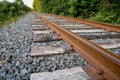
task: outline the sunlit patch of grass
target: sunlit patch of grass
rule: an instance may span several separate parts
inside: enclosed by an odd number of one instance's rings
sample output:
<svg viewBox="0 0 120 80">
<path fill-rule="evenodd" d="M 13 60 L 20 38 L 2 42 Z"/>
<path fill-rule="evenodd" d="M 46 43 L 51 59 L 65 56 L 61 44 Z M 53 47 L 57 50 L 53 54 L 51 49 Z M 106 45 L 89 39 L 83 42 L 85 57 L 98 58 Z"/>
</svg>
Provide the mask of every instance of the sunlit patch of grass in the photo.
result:
<svg viewBox="0 0 120 80">
<path fill-rule="evenodd" d="M 5 20 L 4 22 L 0 22 L 0 27 L 7 26 L 9 26 L 10 23 L 13 22 L 17 21 L 21 16 L 16 16 L 10 19 Z"/>
<path fill-rule="evenodd" d="M 4 26 L 8 26 L 9 28 L 9 24 L 12 22 L 16 22 L 19 18 L 23 17 L 26 13 L 27 14 L 26 12 L 25 14 L 17 16 L 11 18 L 6 20 L 3 22 L 0 21 L 0 28 Z M 29 13 L 29 12 L 28 11 L 28 13 Z"/>
</svg>

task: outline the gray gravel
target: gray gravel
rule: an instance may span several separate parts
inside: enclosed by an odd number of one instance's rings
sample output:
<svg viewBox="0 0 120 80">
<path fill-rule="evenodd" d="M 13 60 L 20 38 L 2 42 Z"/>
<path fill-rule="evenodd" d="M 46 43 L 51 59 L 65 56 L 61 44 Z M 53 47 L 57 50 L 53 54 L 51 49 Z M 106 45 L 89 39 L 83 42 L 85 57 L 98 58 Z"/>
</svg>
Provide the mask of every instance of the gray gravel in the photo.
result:
<svg viewBox="0 0 120 80">
<path fill-rule="evenodd" d="M 67 68 L 69 68 L 75 66 L 82 66 L 86 64 L 87 64 L 84 60 L 84 59 L 80 57 L 77 53 L 64 54 L 48 56 L 38 57 L 31 57 L 30 54 L 32 43 L 33 35 L 32 31 L 32 27 L 31 22 L 32 24 L 32 19 L 36 17 L 32 14 L 34 13 L 30 13 L 21 18 L 17 21 L 10 24 L 9 27 L 6 27 L 0 28 L 0 80 L 30 80 L 30 74 L 34 72 L 55 71 L 54 70 L 62 69 Z M 50 44 L 48 45 L 52 45 L 53 43 L 56 45 L 64 41 L 60 41 L 58 42 L 43 43 L 39 44 L 42 46 L 45 45 L 43 46 Z"/>
<path fill-rule="evenodd" d="M 33 61 L 31 65 L 31 73 L 43 72 L 46 71 L 44 72 L 49 72 L 57 70 L 65 69 L 66 68 L 70 68 L 76 66 L 83 66 L 87 64 L 87 63 L 83 58 L 78 55 L 80 54 L 74 53 L 70 53 L 68 54 L 64 54 L 49 56 L 35 57 L 34 56 Z"/>
<path fill-rule="evenodd" d="M 115 53 L 115 54 L 120 56 L 120 47 L 116 48 L 110 49 L 108 50 Z"/>
<path fill-rule="evenodd" d="M 12 23 L 7 27 L 0 28 L 0 80 L 29 80 L 30 78 L 30 74 L 27 73 L 30 73 L 30 66 L 29 62 L 31 61 L 30 53 L 32 38 L 32 28 L 31 24 L 32 20 L 34 17 L 33 13 L 30 13 L 21 18 L 17 21 Z"/>
</svg>

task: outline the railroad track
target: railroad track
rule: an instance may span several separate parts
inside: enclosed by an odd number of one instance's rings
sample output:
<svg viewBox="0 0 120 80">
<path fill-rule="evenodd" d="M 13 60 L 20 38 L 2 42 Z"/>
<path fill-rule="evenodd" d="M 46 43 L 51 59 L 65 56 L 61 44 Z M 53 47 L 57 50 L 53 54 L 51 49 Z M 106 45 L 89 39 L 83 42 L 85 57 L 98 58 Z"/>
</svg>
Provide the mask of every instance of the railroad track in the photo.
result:
<svg viewBox="0 0 120 80">
<path fill-rule="evenodd" d="M 119 80 L 120 72 L 120 28 L 116 26 L 99 23 L 83 20 L 76 19 L 58 16 L 54 15 L 42 14 L 35 13 L 36 17 L 36 19 L 34 19 L 32 24 L 33 28 L 33 32 L 34 36 L 33 39 L 33 43 L 31 51 L 31 56 L 35 57 L 42 56 L 48 56 L 50 57 L 54 55 L 67 54 L 78 53 L 85 59 L 84 62 L 86 64 L 84 64 L 78 68 L 77 66 L 77 69 L 79 71 L 78 69 L 81 69 L 87 77 L 87 78 L 84 77 L 85 80 L 87 79 L 102 80 Z M 31 76 L 31 80 L 36 80 L 34 79 L 38 80 L 39 77 L 36 79 L 36 75 L 42 75 L 42 77 L 44 73 L 40 74 L 32 74 Z M 33 70 L 32 73 L 38 72 L 40 71 L 37 71 Z M 44 80 L 46 78 L 50 78 L 50 77 L 48 77 L 44 76 Z M 51 79 L 46 79 L 48 80 L 52 80 L 53 78 L 53 77 L 52 76 Z M 71 68 L 74 72 L 76 69 Z M 87 74 L 82 70 L 84 69 L 87 73 Z M 53 73 L 45 73 L 49 75 Z M 58 72 L 54 72 L 53 75 L 54 75 Z M 64 75 L 68 76 L 66 72 Z M 64 74 L 58 74 L 59 76 Z M 77 80 L 81 79 L 79 78 L 75 79 Z M 57 80 L 60 80 L 64 78 L 62 78 L 60 79 Z M 42 79 L 43 78 L 39 79 L 42 80 Z M 67 80 L 67 79 L 68 78 L 64 79 Z M 69 66 L 72 67 L 74 66 Z M 53 79 L 57 79 L 57 78 L 56 78 Z"/>
</svg>

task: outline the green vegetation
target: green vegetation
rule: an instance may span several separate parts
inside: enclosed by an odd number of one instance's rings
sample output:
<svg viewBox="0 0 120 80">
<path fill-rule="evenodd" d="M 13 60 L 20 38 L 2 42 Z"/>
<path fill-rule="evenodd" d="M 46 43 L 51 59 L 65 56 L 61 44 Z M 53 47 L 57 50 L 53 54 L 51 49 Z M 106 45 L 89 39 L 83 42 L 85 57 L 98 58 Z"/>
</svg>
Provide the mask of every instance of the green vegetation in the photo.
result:
<svg viewBox="0 0 120 80">
<path fill-rule="evenodd" d="M 12 2 L 12 3 L 5 0 L 1 1 L 0 2 L 0 25 L 3 25 L 8 23 L 12 21 L 17 19 L 17 17 L 22 15 L 30 11 L 31 9 L 25 5 L 24 4 L 22 0 L 15 0 L 15 2 Z"/>
<path fill-rule="evenodd" d="M 33 10 L 35 11 L 47 13 L 52 13 L 60 15 L 75 17 L 79 17 L 80 18 L 93 20 L 103 22 L 115 24 L 120 24 L 120 0 L 34 0 L 33 6 Z"/>
</svg>

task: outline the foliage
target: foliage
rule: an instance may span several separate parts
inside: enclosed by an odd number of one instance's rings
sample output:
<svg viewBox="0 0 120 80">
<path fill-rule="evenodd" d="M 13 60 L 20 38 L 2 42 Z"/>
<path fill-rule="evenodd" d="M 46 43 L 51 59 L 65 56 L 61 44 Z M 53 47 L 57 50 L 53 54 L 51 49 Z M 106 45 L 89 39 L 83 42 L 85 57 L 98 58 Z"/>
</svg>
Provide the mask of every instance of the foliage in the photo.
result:
<svg viewBox="0 0 120 80">
<path fill-rule="evenodd" d="M 99 4 L 97 4 L 101 1 L 99 0 L 86 0 L 88 1 L 84 0 L 34 0 L 33 5 L 33 10 L 35 11 L 44 12 L 58 14 L 68 16 L 78 17 L 81 16 L 83 18 L 87 18 L 98 11 Z"/>
<path fill-rule="evenodd" d="M 41 5 L 40 1 L 36 0 L 34 0 L 33 5 L 33 11 L 41 12 L 39 11 L 41 11 L 41 7 L 40 3 Z"/>
<path fill-rule="evenodd" d="M 5 0 L 1 1 L 0 2 L 0 25 L 4 24 L 6 21 L 6 20 L 10 20 L 10 19 L 15 17 L 19 15 L 21 15 L 31 10 L 30 9 L 30 8 L 25 5 L 24 4 L 22 0 L 15 0 L 15 2 L 12 2 L 12 3 Z"/>
<path fill-rule="evenodd" d="M 75 17 L 83 18 L 84 19 L 88 19 L 104 22 L 111 23 L 115 23 L 113 24 L 117 23 L 120 24 L 120 0 L 34 0 L 33 6 L 33 10 L 35 11 L 48 13 L 52 13 L 60 15 Z"/>
<path fill-rule="evenodd" d="M 119 6 L 120 2 L 119 0 L 107 0 L 110 2 L 106 4 L 107 6 L 108 7 L 105 6 L 104 8 L 104 6 L 100 8 L 100 9 L 97 13 L 95 17 L 91 17 L 92 20 L 94 20 L 108 23 L 117 24 L 115 23 L 120 24 L 120 4 Z"/>
</svg>

